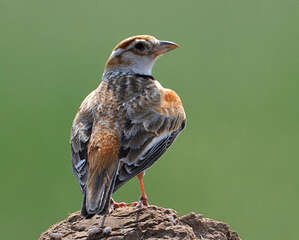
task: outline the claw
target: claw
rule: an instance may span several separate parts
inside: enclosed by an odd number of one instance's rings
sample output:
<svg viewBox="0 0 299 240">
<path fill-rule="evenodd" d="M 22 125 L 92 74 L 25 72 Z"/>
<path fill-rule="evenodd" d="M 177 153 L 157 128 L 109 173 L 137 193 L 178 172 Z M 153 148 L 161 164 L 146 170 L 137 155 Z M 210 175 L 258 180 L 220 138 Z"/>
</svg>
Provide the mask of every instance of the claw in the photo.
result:
<svg viewBox="0 0 299 240">
<path fill-rule="evenodd" d="M 146 206 L 148 206 L 147 198 L 144 198 L 142 195 L 139 202 L 133 202 L 129 203 L 121 202 L 119 203 L 115 202 L 111 197 L 110 203 L 111 201 L 111 206 L 109 210 L 109 214 L 110 213 L 114 212 L 112 211 L 118 208 L 125 207 L 131 207 L 142 208 Z"/>
<path fill-rule="evenodd" d="M 142 196 L 140 197 L 140 201 L 144 206 L 148 206 L 149 205 L 146 197 Z"/>
<path fill-rule="evenodd" d="M 143 208 L 144 206 L 145 205 L 141 202 L 143 201 L 139 201 L 136 206 L 136 208 Z"/>
</svg>

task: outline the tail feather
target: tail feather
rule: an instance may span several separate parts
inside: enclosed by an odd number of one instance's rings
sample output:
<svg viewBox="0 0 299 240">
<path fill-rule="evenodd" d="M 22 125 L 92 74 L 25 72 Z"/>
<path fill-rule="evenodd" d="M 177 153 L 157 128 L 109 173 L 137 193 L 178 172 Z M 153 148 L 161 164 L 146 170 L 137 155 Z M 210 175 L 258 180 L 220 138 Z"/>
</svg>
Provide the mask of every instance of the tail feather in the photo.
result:
<svg viewBox="0 0 299 240">
<path fill-rule="evenodd" d="M 89 142 L 88 149 L 88 173 L 87 180 L 84 191 L 84 199 L 82 209 L 82 215 L 88 217 L 92 216 L 96 214 L 103 214 L 108 210 L 110 201 L 110 197 L 113 190 L 119 163 L 118 159 L 119 145 L 119 137 L 117 133 L 112 129 L 106 129 L 105 124 L 103 125 L 94 125 L 92 135 Z"/>
<path fill-rule="evenodd" d="M 99 173 L 95 173 L 88 183 L 84 192 L 84 197 L 81 212 L 82 216 L 86 218 L 90 218 L 96 214 L 105 214 L 108 210 L 110 203 L 110 198 L 113 190 L 116 177 L 117 169 L 118 171 L 118 166 L 113 170 L 111 169 L 103 170 Z"/>
<path fill-rule="evenodd" d="M 84 190 L 83 197 L 84 195 L 83 199 L 81 211 L 81 215 L 86 218 L 88 219 L 94 216 L 96 214 L 90 214 L 87 212 L 86 205 L 86 194 Z"/>
</svg>

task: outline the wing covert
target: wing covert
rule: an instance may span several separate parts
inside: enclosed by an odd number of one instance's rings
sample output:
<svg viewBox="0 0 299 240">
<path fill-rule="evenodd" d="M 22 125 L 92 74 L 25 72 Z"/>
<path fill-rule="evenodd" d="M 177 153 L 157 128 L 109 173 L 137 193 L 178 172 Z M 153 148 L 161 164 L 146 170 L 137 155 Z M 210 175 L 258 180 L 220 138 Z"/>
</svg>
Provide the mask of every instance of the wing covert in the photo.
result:
<svg viewBox="0 0 299 240">
<path fill-rule="evenodd" d="M 92 130 L 93 123 L 92 108 L 92 102 L 95 92 L 88 95 L 81 105 L 78 112 L 75 117 L 73 123 L 71 131 L 70 141 L 71 149 L 71 160 L 73 172 L 77 179 L 80 186 L 82 193 L 87 180 L 88 170 L 88 163 L 87 159 L 88 145 L 90 138 Z"/>
<path fill-rule="evenodd" d="M 120 161 L 119 171 L 118 171 L 113 192 L 114 192 L 121 186 L 139 173 L 152 166 L 153 163 L 160 158 L 162 154 L 166 151 L 176 138 L 180 132 L 185 128 L 185 113 L 180 99 L 174 91 L 160 87 L 160 101 L 159 105 L 142 112 L 142 116 L 136 116 L 130 119 L 128 119 L 123 133 L 119 155 Z"/>
</svg>

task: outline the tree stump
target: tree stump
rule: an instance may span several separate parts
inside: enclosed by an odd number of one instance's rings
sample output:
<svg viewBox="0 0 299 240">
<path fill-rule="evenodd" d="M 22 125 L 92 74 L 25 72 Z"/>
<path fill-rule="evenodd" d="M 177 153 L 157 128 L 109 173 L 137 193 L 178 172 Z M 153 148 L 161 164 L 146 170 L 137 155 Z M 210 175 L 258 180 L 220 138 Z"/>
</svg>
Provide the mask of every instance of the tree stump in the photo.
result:
<svg viewBox="0 0 299 240">
<path fill-rule="evenodd" d="M 100 239 L 115 240 L 164 239 L 172 239 L 176 240 L 180 239 L 223 240 L 239 240 L 238 234 L 230 229 L 228 224 L 204 217 L 200 214 L 191 213 L 182 217 L 178 217 L 176 211 L 171 209 L 167 209 L 155 206 L 150 206 L 141 208 L 129 207 L 118 208 L 105 217 L 97 215 L 90 219 L 84 219 L 79 212 L 73 213 L 64 220 L 52 226 L 40 236 L 40 240 L 74 240 L 78 239 L 83 240 L 95 240 Z"/>
</svg>

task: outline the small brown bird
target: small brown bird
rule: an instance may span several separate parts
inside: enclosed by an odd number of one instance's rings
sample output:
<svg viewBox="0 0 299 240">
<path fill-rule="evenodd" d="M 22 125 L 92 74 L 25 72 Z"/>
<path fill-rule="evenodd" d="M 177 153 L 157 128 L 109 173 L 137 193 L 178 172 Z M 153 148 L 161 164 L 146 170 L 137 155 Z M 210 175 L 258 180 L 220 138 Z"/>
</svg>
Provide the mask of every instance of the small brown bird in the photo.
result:
<svg viewBox="0 0 299 240">
<path fill-rule="evenodd" d="M 96 214 L 106 213 L 111 203 L 117 207 L 122 205 L 117 205 L 110 196 L 132 177 L 138 176 L 141 190 L 141 203 L 147 206 L 147 200 L 142 181 L 144 171 L 151 166 L 165 152 L 185 126 L 185 114 L 182 103 L 178 95 L 172 90 L 164 88 L 152 75 L 152 68 L 158 56 L 178 47 L 175 43 L 167 41 L 159 41 L 155 37 L 147 35 L 139 35 L 124 40 L 115 47 L 106 64 L 101 84 L 84 99 L 73 122 L 70 141 L 71 145 L 71 156 L 73 172 L 77 178 L 84 196 L 81 213 L 84 217 L 89 218 Z"/>
</svg>

